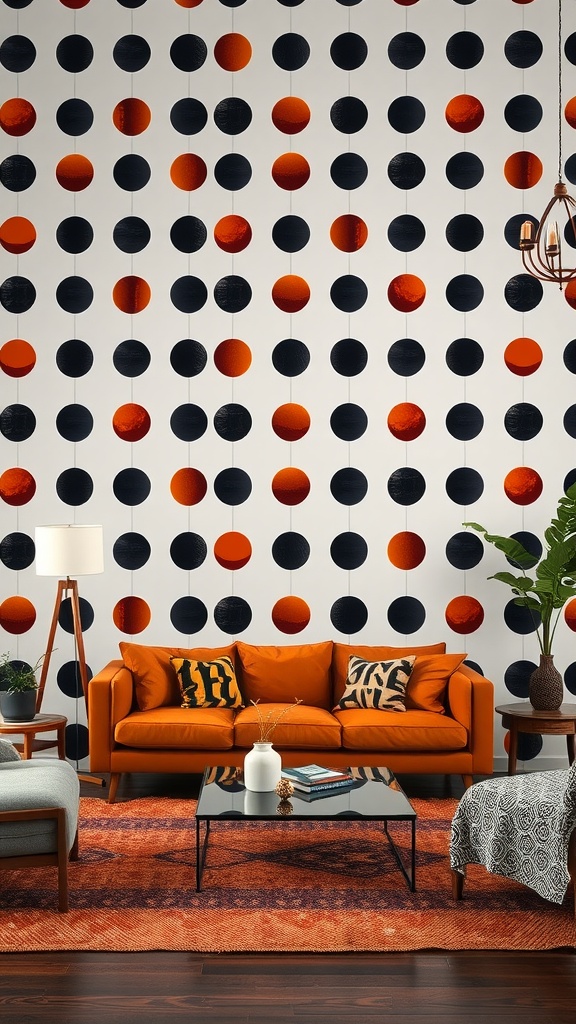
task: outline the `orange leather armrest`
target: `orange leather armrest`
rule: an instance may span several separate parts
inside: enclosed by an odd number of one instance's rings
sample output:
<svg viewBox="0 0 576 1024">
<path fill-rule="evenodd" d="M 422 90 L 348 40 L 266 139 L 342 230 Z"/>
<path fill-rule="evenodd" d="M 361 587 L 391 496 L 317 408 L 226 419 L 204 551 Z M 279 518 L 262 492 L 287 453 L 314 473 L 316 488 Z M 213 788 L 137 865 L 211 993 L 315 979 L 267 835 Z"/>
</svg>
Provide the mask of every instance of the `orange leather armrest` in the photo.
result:
<svg viewBox="0 0 576 1024">
<path fill-rule="evenodd" d="M 494 718 L 494 687 L 492 682 L 464 663 L 450 678 L 448 686 L 448 698 L 450 709 L 453 715 L 469 731 L 469 744 L 474 764 L 473 771 L 477 774 L 493 774 Z"/>
<path fill-rule="evenodd" d="M 90 680 L 88 690 L 88 710 L 90 757 L 90 770 L 98 772 L 110 771 L 110 755 L 114 745 L 114 726 L 131 711 L 133 700 L 133 677 L 120 659 L 111 662 Z"/>
</svg>

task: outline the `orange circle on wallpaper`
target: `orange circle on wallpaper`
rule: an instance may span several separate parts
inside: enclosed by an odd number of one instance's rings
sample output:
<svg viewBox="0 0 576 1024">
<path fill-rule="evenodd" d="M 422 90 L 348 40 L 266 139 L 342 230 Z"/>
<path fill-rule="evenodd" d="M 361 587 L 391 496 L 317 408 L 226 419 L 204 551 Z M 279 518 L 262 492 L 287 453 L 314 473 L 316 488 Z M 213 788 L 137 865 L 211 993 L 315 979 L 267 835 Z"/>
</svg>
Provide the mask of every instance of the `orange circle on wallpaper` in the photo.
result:
<svg viewBox="0 0 576 1024">
<path fill-rule="evenodd" d="M 56 169 L 56 177 L 60 185 L 65 189 L 72 192 L 82 191 L 90 185 L 94 176 L 94 169 L 90 160 L 86 157 L 80 154 L 69 154 L 61 159 L 58 163 Z"/>
<path fill-rule="evenodd" d="M 214 237 L 217 244 L 221 249 L 229 253 L 238 253 L 245 249 L 249 244 L 252 238 L 252 230 L 250 224 L 245 218 L 238 215 L 227 215 L 219 220 L 215 226 L 214 231 Z"/>
<path fill-rule="evenodd" d="M 484 610 L 480 602 L 476 599 L 467 595 L 461 595 L 450 601 L 446 608 L 445 614 L 445 618 L 448 625 L 452 630 L 460 634 L 468 634 L 474 632 L 481 626 L 484 619 Z"/>
<path fill-rule="evenodd" d="M 20 254 L 28 251 L 33 246 L 36 239 L 36 230 L 31 221 L 24 217 L 18 216 L 14 216 L 6 220 L 0 227 L 0 244 L 9 252 L 15 254 Z"/>
<path fill-rule="evenodd" d="M 310 178 L 310 167 L 308 162 L 305 157 L 300 154 L 290 152 L 282 155 L 275 160 L 272 167 L 272 175 L 273 179 L 278 186 L 289 191 L 296 190 L 304 186 Z"/>
<path fill-rule="evenodd" d="M 537 342 L 530 338 L 524 337 L 520 337 L 515 339 L 506 347 L 504 355 L 505 364 L 510 371 L 520 376 L 527 376 L 537 371 L 542 363 L 543 357 L 542 349 Z"/>
<path fill-rule="evenodd" d="M 273 286 L 272 291 L 272 298 L 275 305 L 284 312 L 293 313 L 300 311 L 306 306 L 310 298 L 310 289 L 308 284 L 301 276 L 289 274 L 278 279 Z"/>
<path fill-rule="evenodd" d="M 195 154 L 189 153 L 185 153 L 175 158 L 171 165 L 170 172 L 170 176 L 174 185 L 184 191 L 192 191 L 198 189 L 205 182 L 207 175 L 207 167 L 203 159 Z"/>
<path fill-rule="evenodd" d="M 514 503 L 523 506 L 528 505 L 536 501 L 541 495 L 543 488 L 543 483 L 539 474 L 534 470 L 528 467 L 517 467 L 509 472 L 506 476 L 504 482 L 504 489 L 507 497 Z"/>
<path fill-rule="evenodd" d="M 387 551 L 388 559 L 392 565 L 400 569 L 409 570 L 414 568 L 421 564 L 425 557 L 426 553 L 426 547 L 424 542 L 418 534 L 410 531 L 403 531 L 395 535 L 389 540 Z"/>
<path fill-rule="evenodd" d="M 226 339 L 219 344 L 214 353 L 214 362 L 219 372 L 228 377 L 235 377 L 240 376 L 247 372 L 252 362 L 252 354 L 248 345 L 243 341 L 239 339 Z"/>
<path fill-rule="evenodd" d="M 354 252 L 362 248 L 366 241 L 368 236 L 368 229 L 366 224 L 362 218 L 352 214 L 348 214 L 338 217 L 332 224 L 330 230 L 330 238 L 335 247 L 344 252 Z"/>
<path fill-rule="evenodd" d="M 426 418 L 421 408 L 413 403 L 405 402 L 397 405 L 390 410 L 387 421 L 388 427 L 393 436 L 404 441 L 410 441 L 421 435 L 426 425 Z"/>
<path fill-rule="evenodd" d="M 136 634 L 141 632 L 149 625 L 151 618 L 151 614 L 149 606 L 144 599 L 134 596 L 127 596 L 116 603 L 113 610 L 113 619 L 114 623 L 119 630 L 127 634 Z"/>
<path fill-rule="evenodd" d="M 250 559 L 252 554 L 252 546 L 248 538 L 240 532 L 230 531 L 220 536 L 216 541 L 214 545 L 214 555 L 218 563 L 225 568 L 231 570 L 239 569 L 246 565 Z"/>
<path fill-rule="evenodd" d="M 115 305 L 122 311 L 126 313 L 133 314 L 140 312 L 148 306 L 151 296 L 151 291 L 150 287 L 146 281 L 140 277 L 131 275 L 120 279 L 115 285 L 113 289 L 113 300 Z"/>
<path fill-rule="evenodd" d="M 300 632 L 309 624 L 311 616 L 310 609 L 307 603 L 302 599 L 298 597 L 290 595 L 280 599 L 274 604 L 271 615 L 273 623 L 282 633 L 289 634 L 295 634 Z"/>
<path fill-rule="evenodd" d="M 528 151 L 520 151 L 510 155 L 505 162 L 504 169 L 504 175 L 508 183 L 515 188 L 524 190 L 535 186 L 539 181 L 543 172 L 543 167 L 542 162 L 537 155 Z"/>
<path fill-rule="evenodd" d="M 0 127 L 9 135 L 13 137 L 20 137 L 25 135 L 31 131 L 35 124 L 37 116 L 34 106 L 28 101 L 20 97 L 16 97 L 6 100 L 0 107 Z"/>
<path fill-rule="evenodd" d="M 286 403 L 276 409 L 272 417 L 272 427 L 277 436 L 286 441 L 296 441 L 302 438 L 308 432 L 310 425 L 310 416 L 307 410 L 301 405 L 294 403 Z"/>
<path fill-rule="evenodd" d="M 303 99 L 293 96 L 287 96 L 277 101 L 272 110 L 271 116 L 274 125 L 279 131 L 290 135 L 300 133 L 309 123 L 311 114 L 309 106 Z"/>
<path fill-rule="evenodd" d="M 566 300 L 570 307 L 576 309 L 576 281 L 572 280 L 567 283 L 565 288 L 564 295 Z"/>
<path fill-rule="evenodd" d="M 170 490 L 173 497 L 178 503 L 187 506 L 195 505 L 202 501 L 206 494 L 207 490 L 207 481 L 203 474 L 198 470 L 188 467 L 178 470 L 173 476 L 170 483 Z"/>
<path fill-rule="evenodd" d="M 306 499 L 310 491 L 310 482 L 308 477 L 304 471 L 293 467 L 287 467 L 277 472 L 273 478 L 272 483 L 272 490 L 274 495 L 278 501 L 285 505 L 292 506 L 299 504 Z"/>
<path fill-rule="evenodd" d="M 410 312 L 418 308 L 424 301 L 426 294 L 426 289 L 422 280 L 417 276 L 410 274 L 403 274 L 394 278 L 390 283 L 388 289 L 388 299 L 391 305 L 396 309 L 402 312 Z"/>
<path fill-rule="evenodd" d="M 175 0 L 176 4 L 184 8 L 191 9 L 199 6 L 204 0 Z"/>
<path fill-rule="evenodd" d="M 573 599 L 565 605 L 564 612 L 564 618 L 567 625 L 573 632 L 576 632 L 576 599 Z"/>
<path fill-rule="evenodd" d="M 9 376 L 15 378 L 23 377 L 30 373 L 34 366 L 36 361 L 36 354 L 34 348 L 26 341 L 22 339 L 12 339 L 4 344 L 0 349 L 0 368 Z"/>
<path fill-rule="evenodd" d="M 252 47 L 250 42 L 244 35 L 233 32 L 221 36 L 217 41 L 214 47 L 214 57 L 219 66 L 225 70 L 233 72 L 238 71 L 247 66 L 251 59 L 252 55 Z"/>
<path fill-rule="evenodd" d="M 36 611 L 34 606 L 27 598 L 16 595 L 6 598 L 0 605 L 0 626 L 7 632 L 13 635 L 19 635 L 24 633 L 32 627 L 36 619 Z"/>
<path fill-rule="evenodd" d="M 0 498 L 9 505 L 14 506 L 21 506 L 29 502 L 33 497 L 36 491 L 36 483 L 34 477 L 26 470 L 19 467 L 14 467 L 4 471 L 0 477 Z"/>
<path fill-rule="evenodd" d="M 127 403 L 118 408 L 113 415 L 113 428 L 118 437 L 124 441 L 133 442 L 139 441 L 149 432 L 151 424 L 150 416 L 144 407 L 135 403 Z"/>
<path fill-rule="evenodd" d="M 143 100 L 133 97 L 128 97 L 119 102 L 114 108 L 112 117 L 115 127 L 123 134 L 127 136 L 135 136 L 144 132 L 149 126 L 151 119 L 151 112 L 149 107 Z"/>
<path fill-rule="evenodd" d="M 572 128 L 576 128 L 576 97 L 572 97 L 566 104 L 565 107 L 564 112 L 566 120 Z"/>
<path fill-rule="evenodd" d="M 452 129 L 460 133 L 469 133 L 477 129 L 481 124 L 484 118 L 484 109 L 480 100 L 473 96 L 468 94 L 461 94 L 452 98 L 447 105 L 445 112 L 446 121 Z"/>
</svg>

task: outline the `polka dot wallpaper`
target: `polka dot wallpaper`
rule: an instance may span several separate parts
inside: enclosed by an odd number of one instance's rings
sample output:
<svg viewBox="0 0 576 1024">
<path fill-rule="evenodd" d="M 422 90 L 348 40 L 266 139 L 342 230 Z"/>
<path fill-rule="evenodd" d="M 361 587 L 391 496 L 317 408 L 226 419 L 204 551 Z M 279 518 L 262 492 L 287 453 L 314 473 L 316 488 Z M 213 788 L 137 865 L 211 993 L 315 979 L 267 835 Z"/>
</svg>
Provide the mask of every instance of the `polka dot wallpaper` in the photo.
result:
<svg viewBox="0 0 576 1024">
<path fill-rule="evenodd" d="M 535 549 L 564 487 L 576 480 L 576 291 L 539 283 L 523 271 L 518 242 L 521 221 L 537 220 L 554 188 L 557 162 L 556 27 L 549 0 L 499 0 L 496 18 L 493 0 L 0 0 L 0 513 L 0 633 L 3 651 L 32 665 L 45 648 L 57 584 L 34 574 L 34 526 L 48 522 L 103 523 L 106 572 L 79 580 L 86 651 L 92 674 L 117 654 L 119 642 L 219 646 L 233 638 L 279 644 L 324 640 L 419 644 L 444 640 L 495 681 L 497 703 L 526 698 L 528 677 L 539 656 L 533 625 L 488 576 L 502 567 L 497 553 L 461 524 L 472 519 L 499 533 L 515 533 Z M 43 709 L 68 715 L 68 753 L 83 760 L 89 747 L 79 695 L 70 609 L 64 606 Z M 564 3 L 563 172 L 570 191 L 576 184 L 576 7 Z M 575 612 L 567 609 L 558 629 L 556 663 L 564 675 L 567 696 L 576 695 Z M 505 757 L 504 735 L 496 723 L 496 757 Z M 520 754 L 534 759 L 543 744 L 533 743 Z M 576 260 L 574 237 L 566 232 L 566 251 Z"/>
</svg>

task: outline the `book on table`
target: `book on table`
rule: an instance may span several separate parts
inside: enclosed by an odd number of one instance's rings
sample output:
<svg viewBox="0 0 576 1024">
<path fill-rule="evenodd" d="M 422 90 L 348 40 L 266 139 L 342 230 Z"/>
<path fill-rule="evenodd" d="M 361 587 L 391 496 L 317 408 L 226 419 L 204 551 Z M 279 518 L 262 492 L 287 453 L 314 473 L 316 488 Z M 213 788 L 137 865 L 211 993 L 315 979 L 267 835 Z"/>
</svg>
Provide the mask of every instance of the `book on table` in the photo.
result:
<svg viewBox="0 0 576 1024">
<path fill-rule="evenodd" d="M 332 791 L 337 791 L 348 788 L 353 784 L 354 780 L 352 776 L 346 772 L 326 768 L 316 765 L 308 765 L 302 767 L 282 769 L 282 777 L 288 779 L 293 785 L 296 791 L 310 794 L 325 795 Z"/>
</svg>

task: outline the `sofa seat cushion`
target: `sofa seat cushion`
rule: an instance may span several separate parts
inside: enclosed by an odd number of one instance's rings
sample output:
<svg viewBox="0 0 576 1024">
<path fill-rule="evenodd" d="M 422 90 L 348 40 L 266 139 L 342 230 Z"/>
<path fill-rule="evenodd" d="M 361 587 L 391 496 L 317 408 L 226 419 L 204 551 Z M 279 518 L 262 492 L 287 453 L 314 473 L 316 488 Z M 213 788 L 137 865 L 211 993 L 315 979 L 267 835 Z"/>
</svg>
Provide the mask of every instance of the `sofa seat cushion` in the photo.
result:
<svg viewBox="0 0 576 1024">
<path fill-rule="evenodd" d="M 272 733 L 271 740 L 276 749 L 323 749 L 330 750 L 339 749 L 341 745 L 341 733 L 340 724 L 330 712 L 324 709 L 301 704 L 296 706 L 280 703 L 267 704 L 261 703 L 258 708 L 264 719 L 270 713 L 272 722 L 287 708 L 285 713 Z M 251 748 L 259 739 L 258 714 L 253 705 L 238 711 L 235 722 L 235 746 L 242 748 Z"/>
<path fill-rule="evenodd" d="M 251 701 L 288 703 L 300 698 L 305 705 L 328 709 L 332 708 L 330 671 L 332 655 L 332 641 L 309 644 L 274 646 L 256 646 L 237 641 L 239 680 L 240 688 L 246 705 Z"/>
<path fill-rule="evenodd" d="M 385 714 L 378 710 L 364 709 L 350 709 L 335 712 L 334 716 L 339 722 L 342 728 L 342 747 L 353 750 L 403 751 L 408 752 L 455 750 L 465 749 L 468 738 L 466 729 L 447 715 L 415 710 L 407 711 L 403 714 Z"/>
<path fill-rule="evenodd" d="M 115 742 L 125 746 L 146 749 L 185 749 L 228 750 L 234 746 L 234 711 L 229 708 L 199 708 L 164 707 L 145 712 L 134 711 L 116 725 L 114 736 Z"/>
</svg>

